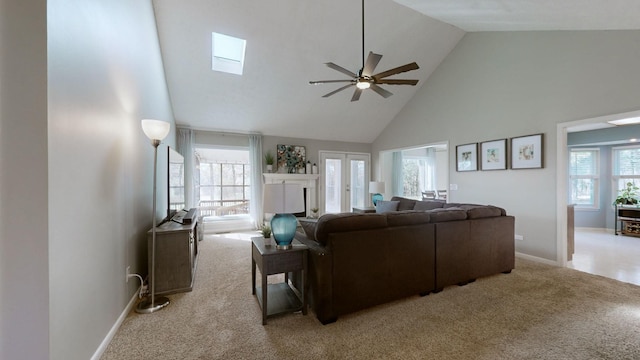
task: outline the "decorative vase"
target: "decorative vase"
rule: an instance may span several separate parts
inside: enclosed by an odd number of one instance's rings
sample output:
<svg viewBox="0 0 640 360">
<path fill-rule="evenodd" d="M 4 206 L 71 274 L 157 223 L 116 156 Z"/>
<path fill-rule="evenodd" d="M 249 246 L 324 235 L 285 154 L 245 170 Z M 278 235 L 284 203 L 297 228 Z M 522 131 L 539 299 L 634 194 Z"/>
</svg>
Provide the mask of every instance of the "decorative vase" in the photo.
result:
<svg viewBox="0 0 640 360">
<path fill-rule="evenodd" d="M 314 163 L 312 167 L 312 174 L 317 174 L 318 172 L 317 165 Z"/>
<path fill-rule="evenodd" d="M 306 166 L 306 172 L 307 174 L 311 174 L 312 172 L 312 166 L 310 162 L 311 161 L 307 161 Z"/>
<path fill-rule="evenodd" d="M 268 173 L 272 173 L 273 167 L 273 165 L 269 164 L 267 164 L 266 167 L 266 169 Z"/>
<path fill-rule="evenodd" d="M 291 214 L 275 214 L 271 220 L 272 235 L 277 245 L 277 249 L 290 249 L 293 238 L 294 238 L 297 226 L 297 220 L 295 216 Z"/>
</svg>

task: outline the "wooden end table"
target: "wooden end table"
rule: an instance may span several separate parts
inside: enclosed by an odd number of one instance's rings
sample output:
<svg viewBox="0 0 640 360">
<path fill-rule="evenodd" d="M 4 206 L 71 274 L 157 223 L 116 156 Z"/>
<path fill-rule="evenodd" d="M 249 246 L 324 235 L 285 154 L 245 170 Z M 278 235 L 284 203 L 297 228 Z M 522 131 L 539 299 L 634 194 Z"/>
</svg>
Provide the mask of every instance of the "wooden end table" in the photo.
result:
<svg viewBox="0 0 640 360">
<path fill-rule="evenodd" d="M 277 250 L 273 239 L 267 239 L 268 245 L 263 237 L 252 237 L 252 294 L 256 296 L 262 310 L 262 324 L 266 325 L 269 316 L 301 310 L 303 315 L 307 315 L 307 257 L 308 247 L 294 239 L 291 249 L 283 250 Z M 288 282 L 288 272 L 301 271 L 302 283 L 302 289 L 297 289 Z M 281 273 L 285 273 L 285 282 L 276 284 L 267 284 L 267 276 Z M 257 289 L 256 285 L 256 266 L 260 269 L 262 286 Z M 256 295 L 258 291 L 262 296 Z"/>
</svg>

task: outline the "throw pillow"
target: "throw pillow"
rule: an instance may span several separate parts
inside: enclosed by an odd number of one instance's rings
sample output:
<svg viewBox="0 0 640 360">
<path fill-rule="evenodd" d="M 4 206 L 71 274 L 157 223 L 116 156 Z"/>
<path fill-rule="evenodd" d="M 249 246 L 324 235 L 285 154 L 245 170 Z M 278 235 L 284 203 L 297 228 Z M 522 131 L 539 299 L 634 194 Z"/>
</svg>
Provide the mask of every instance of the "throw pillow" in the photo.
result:
<svg viewBox="0 0 640 360">
<path fill-rule="evenodd" d="M 397 211 L 400 202 L 398 201 L 378 201 L 376 205 L 376 213 L 383 213 L 388 212 Z"/>
</svg>

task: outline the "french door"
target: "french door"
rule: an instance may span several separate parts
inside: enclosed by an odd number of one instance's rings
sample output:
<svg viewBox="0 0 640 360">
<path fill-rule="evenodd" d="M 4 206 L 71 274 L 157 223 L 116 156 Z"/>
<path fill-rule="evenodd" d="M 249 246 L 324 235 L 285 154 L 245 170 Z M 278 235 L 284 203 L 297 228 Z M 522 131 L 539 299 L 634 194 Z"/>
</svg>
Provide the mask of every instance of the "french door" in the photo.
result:
<svg viewBox="0 0 640 360">
<path fill-rule="evenodd" d="M 353 207 L 361 207 L 369 205 L 369 201 L 367 196 L 370 173 L 370 154 L 356 153 L 348 153 L 320 151 L 321 195 L 321 204 L 323 213 L 329 213 L 350 212 Z"/>
</svg>

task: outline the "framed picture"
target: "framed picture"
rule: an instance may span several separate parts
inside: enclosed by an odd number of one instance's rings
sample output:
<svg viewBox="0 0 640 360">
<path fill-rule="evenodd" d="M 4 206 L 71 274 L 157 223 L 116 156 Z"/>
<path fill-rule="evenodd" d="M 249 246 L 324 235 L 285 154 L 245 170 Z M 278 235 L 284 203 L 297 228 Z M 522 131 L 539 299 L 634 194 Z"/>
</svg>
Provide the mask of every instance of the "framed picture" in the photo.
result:
<svg viewBox="0 0 640 360">
<path fill-rule="evenodd" d="M 277 144 L 277 166 L 278 172 L 285 173 L 297 173 L 299 169 L 305 169 L 305 146 L 287 145 Z"/>
<path fill-rule="evenodd" d="M 477 171 L 478 167 L 477 166 L 478 162 L 477 157 L 477 143 L 461 145 L 456 146 L 456 153 L 457 157 L 456 166 L 456 170 L 460 172 L 465 171 Z"/>
<path fill-rule="evenodd" d="M 511 169 L 520 169 L 543 168 L 543 134 L 536 134 L 532 135 L 511 138 Z"/>
<path fill-rule="evenodd" d="M 483 142 L 480 145 L 480 154 L 481 170 L 503 170 L 507 169 L 507 138 L 498 140 Z"/>
</svg>

